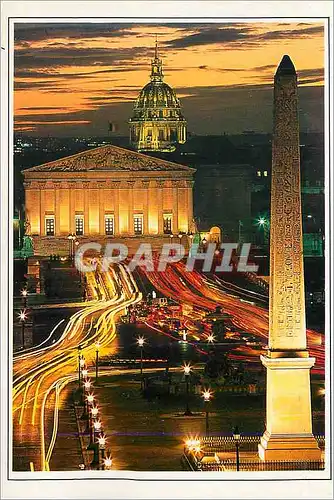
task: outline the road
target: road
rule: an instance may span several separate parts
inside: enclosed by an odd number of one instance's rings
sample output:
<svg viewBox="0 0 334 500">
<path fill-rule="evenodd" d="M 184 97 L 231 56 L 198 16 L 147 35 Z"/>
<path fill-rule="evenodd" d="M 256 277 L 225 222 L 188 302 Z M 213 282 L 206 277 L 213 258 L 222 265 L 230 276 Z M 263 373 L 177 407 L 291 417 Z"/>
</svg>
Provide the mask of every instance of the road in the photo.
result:
<svg viewBox="0 0 334 500">
<path fill-rule="evenodd" d="M 225 284 L 217 279 L 196 271 L 188 272 L 181 261 L 168 266 L 164 272 L 150 271 L 142 271 L 155 288 L 165 295 L 179 302 L 190 305 L 193 309 L 188 321 L 190 328 L 197 311 L 213 311 L 217 305 L 222 306 L 224 311 L 232 316 L 232 322 L 237 329 L 247 332 L 253 335 L 266 345 L 268 340 L 269 310 L 265 305 L 256 305 L 255 300 L 261 303 L 261 296 L 246 300 L 238 296 L 245 296 L 247 290 L 238 290 L 239 287 L 231 287 L 230 283 L 228 292 Z M 324 334 L 308 329 L 307 334 L 308 348 L 311 356 L 316 357 L 316 363 L 312 373 L 324 374 L 325 357 Z M 252 363 L 259 362 L 259 352 L 250 345 L 243 345 L 234 349 L 230 357 Z"/>
<path fill-rule="evenodd" d="M 84 307 L 70 318 L 62 335 L 57 341 L 50 343 L 51 334 L 44 344 L 15 356 L 13 364 L 13 471 L 29 471 L 31 462 L 35 470 L 43 471 L 48 470 L 57 434 L 59 404 L 61 391 L 70 382 L 77 378 L 78 356 L 78 346 L 80 345 L 88 366 L 92 364 L 95 354 L 95 342 L 99 340 L 101 356 L 110 354 L 114 351 L 113 341 L 115 337 L 117 316 L 128 306 L 141 300 L 141 294 L 131 274 L 128 273 L 125 267 L 111 268 L 107 273 L 102 273 L 98 268 L 96 272 L 87 273 L 87 287 L 89 300 Z"/>
</svg>

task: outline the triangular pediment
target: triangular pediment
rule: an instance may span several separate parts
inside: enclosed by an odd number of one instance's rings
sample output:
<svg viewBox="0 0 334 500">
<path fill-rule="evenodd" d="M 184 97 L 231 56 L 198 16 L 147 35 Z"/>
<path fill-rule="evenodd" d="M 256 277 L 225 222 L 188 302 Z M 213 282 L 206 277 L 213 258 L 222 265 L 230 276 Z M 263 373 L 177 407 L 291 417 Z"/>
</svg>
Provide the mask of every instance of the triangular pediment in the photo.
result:
<svg viewBox="0 0 334 500">
<path fill-rule="evenodd" d="M 27 169 L 23 172 L 75 172 L 98 171 L 184 171 L 193 172 L 194 170 L 186 166 L 160 159 L 152 157 L 133 151 L 111 145 L 104 146 L 85 151 L 80 153 L 47 163 Z"/>
</svg>

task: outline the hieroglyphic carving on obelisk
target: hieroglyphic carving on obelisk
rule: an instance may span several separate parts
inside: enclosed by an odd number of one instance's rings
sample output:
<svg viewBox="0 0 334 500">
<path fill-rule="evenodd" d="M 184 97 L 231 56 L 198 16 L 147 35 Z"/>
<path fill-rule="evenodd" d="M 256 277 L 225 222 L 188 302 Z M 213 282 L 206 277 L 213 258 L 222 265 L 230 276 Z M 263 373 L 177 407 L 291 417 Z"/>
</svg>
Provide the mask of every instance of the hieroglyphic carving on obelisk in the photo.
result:
<svg viewBox="0 0 334 500">
<path fill-rule="evenodd" d="M 266 402 L 266 428 L 259 446 L 259 457 L 264 460 L 320 460 L 321 452 L 312 433 L 311 399 L 310 388 L 310 369 L 315 362 L 315 358 L 310 358 L 306 349 L 306 337 L 303 260 L 300 174 L 298 108 L 296 71 L 290 57 L 285 55 L 276 72 L 274 84 L 274 123 L 272 153 L 272 179 L 270 241 L 270 286 L 269 349 L 266 356 L 261 356 L 261 361 L 267 369 Z"/>
<path fill-rule="evenodd" d="M 271 277 L 270 290 L 270 300 L 269 349 L 292 350 L 301 350 L 306 349 L 303 258 L 301 204 L 298 109 L 297 84 L 297 76 L 291 60 L 288 56 L 284 56 L 275 75 L 274 94 L 274 122 L 272 154 L 271 221 L 270 246 L 270 273 Z"/>
</svg>

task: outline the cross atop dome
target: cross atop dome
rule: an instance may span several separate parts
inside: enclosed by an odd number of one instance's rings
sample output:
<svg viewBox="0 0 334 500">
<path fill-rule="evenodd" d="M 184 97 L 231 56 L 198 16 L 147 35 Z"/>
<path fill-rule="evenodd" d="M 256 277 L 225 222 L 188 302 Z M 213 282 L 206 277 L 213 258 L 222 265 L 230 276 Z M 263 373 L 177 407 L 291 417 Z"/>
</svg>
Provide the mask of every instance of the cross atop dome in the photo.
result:
<svg viewBox="0 0 334 500">
<path fill-rule="evenodd" d="M 162 61 L 159 57 L 158 48 L 158 36 L 156 33 L 155 48 L 155 56 L 151 63 L 152 68 L 151 75 L 151 81 L 154 82 L 162 82 L 164 76 L 162 70 Z"/>
</svg>

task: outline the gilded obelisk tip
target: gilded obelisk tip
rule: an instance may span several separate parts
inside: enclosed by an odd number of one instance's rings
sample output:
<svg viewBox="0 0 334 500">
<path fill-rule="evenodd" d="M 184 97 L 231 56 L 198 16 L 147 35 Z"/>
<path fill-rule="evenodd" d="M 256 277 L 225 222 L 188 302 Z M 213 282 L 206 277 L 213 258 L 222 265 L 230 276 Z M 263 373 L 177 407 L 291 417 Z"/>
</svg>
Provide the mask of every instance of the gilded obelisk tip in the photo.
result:
<svg viewBox="0 0 334 500">
<path fill-rule="evenodd" d="M 296 75 L 295 67 L 294 67 L 293 63 L 288 55 L 284 55 L 279 65 L 277 70 L 276 75 Z"/>
</svg>

